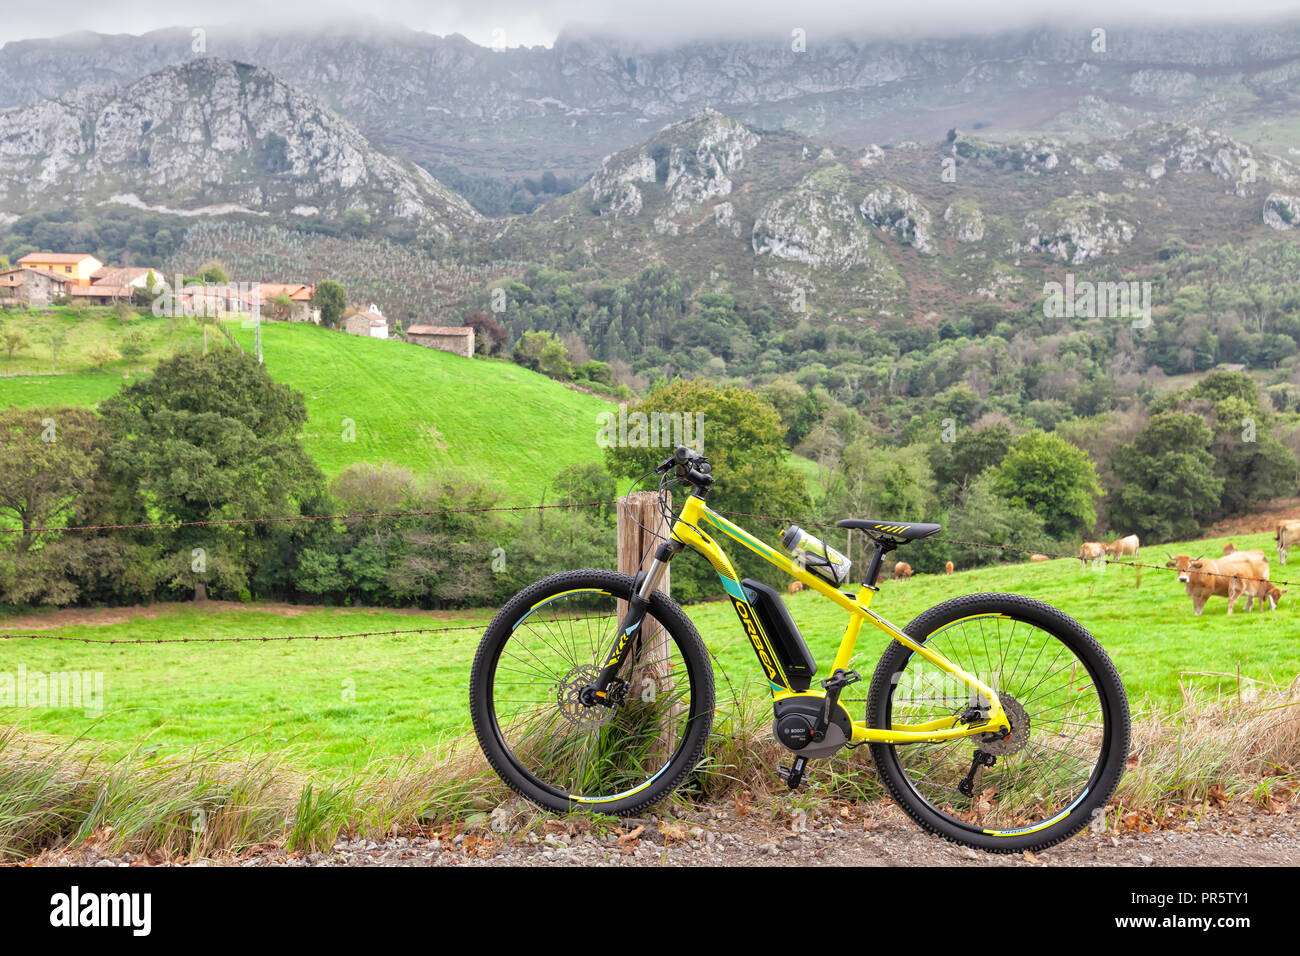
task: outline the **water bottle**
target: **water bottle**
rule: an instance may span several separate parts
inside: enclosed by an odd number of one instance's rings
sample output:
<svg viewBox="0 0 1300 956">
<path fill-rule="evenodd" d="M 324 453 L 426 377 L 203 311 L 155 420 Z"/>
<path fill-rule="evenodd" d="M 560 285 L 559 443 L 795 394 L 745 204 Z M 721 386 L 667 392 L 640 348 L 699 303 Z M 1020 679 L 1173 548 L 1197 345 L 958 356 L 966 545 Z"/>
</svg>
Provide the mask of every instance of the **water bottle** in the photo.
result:
<svg viewBox="0 0 1300 956">
<path fill-rule="evenodd" d="M 851 562 L 848 558 L 828 545 L 824 541 L 809 534 L 797 526 L 792 526 L 782 534 L 782 544 L 806 570 L 835 587 L 843 586 L 850 578 Z"/>
</svg>

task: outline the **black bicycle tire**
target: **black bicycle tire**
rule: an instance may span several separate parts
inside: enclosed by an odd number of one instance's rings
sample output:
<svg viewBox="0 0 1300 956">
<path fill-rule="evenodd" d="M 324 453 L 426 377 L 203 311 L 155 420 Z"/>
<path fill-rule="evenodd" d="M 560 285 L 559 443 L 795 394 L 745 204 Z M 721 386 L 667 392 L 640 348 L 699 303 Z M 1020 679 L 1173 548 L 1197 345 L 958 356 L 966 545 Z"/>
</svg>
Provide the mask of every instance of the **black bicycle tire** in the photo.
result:
<svg viewBox="0 0 1300 956">
<path fill-rule="evenodd" d="M 559 814 L 582 809 L 620 816 L 631 815 L 659 801 L 678 788 L 699 763 L 711 731 L 715 697 L 713 673 L 708 654 L 695 626 L 676 603 L 659 591 L 653 592 L 647 611 L 676 643 L 686 667 L 691 690 L 687 729 L 670 759 L 646 787 L 615 801 L 596 803 L 562 798 L 535 782 L 536 778 L 514 758 L 499 729 L 492 706 L 492 679 L 501 652 L 521 617 L 538 602 L 556 593 L 588 586 L 606 591 L 624 601 L 632 594 L 633 577 L 601 569 L 584 569 L 558 573 L 533 583 L 511 598 L 490 622 L 474 658 L 470 680 L 471 712 L 475 733 L 490 765 L 511 789 L 529 801 Z"/>
<path fill-rule="evenodd" d="M 1094 811 L 1105 806 L 1116 791 L 1125 769 L 1130 739 L 1130 716 L 1126 694 L 1116 668 L 1099 643 L 1080 623 L 1052 606 L 1022 595 L 1002 593 L 981 593 L 954 598 L 920 613 L 903 631 L 922 641 L 941 627 L 963 617 L 984 612 L 1004 614 L 1034 625 L 1066 645 L 1089 671 L 1101 701 L 1104 732 L 1103 752 L 1089 780 L 1086 796 L 1061 819 L 1041 829 L 1011 835 L 983 833 L 969 824 L 958 825 L 952 818 L 934 809 L 914 788 L 898 760 L 896 745 L 873 743 L 870 748 L 879 774 L 894 801 L 921 827 L 948 840 L 997 854 L 1044 850 L 1075 835 L 1092 821 Z M 895 678 L 915 652 L 895 640 L 884 652 L 873 676 L 868 696 L 867 721 L 870 727 L 889 727 L 890 701 Z"/>
</svg>

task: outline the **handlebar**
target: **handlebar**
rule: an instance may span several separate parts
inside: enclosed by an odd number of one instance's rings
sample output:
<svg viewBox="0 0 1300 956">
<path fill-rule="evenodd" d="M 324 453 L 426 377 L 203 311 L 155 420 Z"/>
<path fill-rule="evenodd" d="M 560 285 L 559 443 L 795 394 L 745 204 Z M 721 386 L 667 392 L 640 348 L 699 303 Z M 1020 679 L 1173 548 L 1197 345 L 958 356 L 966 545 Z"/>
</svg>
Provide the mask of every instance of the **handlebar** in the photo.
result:
<svg viewBox="0 0 1300 956">
<path fill-rule="evenodd" d="M 684 445 L 677 445 L 673 455 L 665 459 L 654 471 L 658 474 L 664 474 L 674 469 L 678 477 L 697 488 L 700 492 L 706 492 L 713 486 L 715 479 L 712 474 L 712 467 L 707 458 Z"/>
</svg>

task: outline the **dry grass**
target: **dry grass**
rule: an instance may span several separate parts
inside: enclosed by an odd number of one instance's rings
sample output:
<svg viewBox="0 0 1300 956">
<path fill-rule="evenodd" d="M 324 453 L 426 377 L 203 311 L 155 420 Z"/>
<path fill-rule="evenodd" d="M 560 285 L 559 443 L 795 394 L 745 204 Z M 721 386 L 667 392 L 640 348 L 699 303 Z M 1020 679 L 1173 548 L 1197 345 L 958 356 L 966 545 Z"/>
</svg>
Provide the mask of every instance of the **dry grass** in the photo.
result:
<svg viewBox="0 0 1300 956">
<path fill-rule="evenodd" d="M 95 842 L 104 847 L 176 858 L 236 853 L 261 844 L 282 844 L 291 850 L 327 850 L 343 832 L 376 836 L 454 820 L 483 821 L 487 812 L 514 799 L 491 771 L 472 736 L 450 739 L 411 758 L 376 760 L 359 772 L 331 777 L 294 771 L 291 751 L 248 760 L 231 748 L 202 748 L 163 758 L 141 749 L 117 758 L 90 744 L 19 735 L 11 730 L 0 732 L 0 859 L 22 859 L 49 848 Z M 1118 810 L 1146 812 L 1243 798 L 1267 806 L 1291 799 L 1300 783 L 1300 680 L 1285 686 L 1268 686 L 1212 699 L 1188 689 L 1178 713 L 1138 712 L 1128 769 L 1115 800 Z M 700 774 L 673 799 L 678 801 L 785 800 L 785 790 L 771 770 L 790 757 L 770 736 L 770 717 L 747 695 L 730 689 L 716 717 L 716 728 Z M 814 764 L 813 788 L 788 800 L 876 800 L 883 792 L 866 753 L 846 752 L 842 757 Z"/>
</svg>

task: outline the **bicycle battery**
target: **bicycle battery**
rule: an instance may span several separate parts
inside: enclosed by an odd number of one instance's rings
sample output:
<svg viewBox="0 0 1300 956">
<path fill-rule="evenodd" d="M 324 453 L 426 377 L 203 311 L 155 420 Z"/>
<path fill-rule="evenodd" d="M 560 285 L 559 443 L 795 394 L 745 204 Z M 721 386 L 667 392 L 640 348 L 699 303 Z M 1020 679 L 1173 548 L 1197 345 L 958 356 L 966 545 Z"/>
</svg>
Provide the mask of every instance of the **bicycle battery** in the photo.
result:
<svg viewBox="0 0 1300 956">
<path fill-rule="evenodd" d="M 790 681 L 791 688 L 797 691 L 806 691 L 817 670 L 817 666 L 778 591 L 760 582 L 746 578 L 741 583 L 760 628 L 777 655 L 783 669 Z"/>
</svg>

